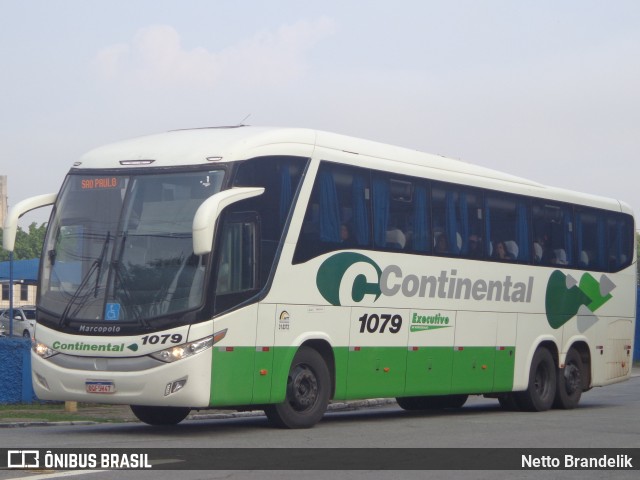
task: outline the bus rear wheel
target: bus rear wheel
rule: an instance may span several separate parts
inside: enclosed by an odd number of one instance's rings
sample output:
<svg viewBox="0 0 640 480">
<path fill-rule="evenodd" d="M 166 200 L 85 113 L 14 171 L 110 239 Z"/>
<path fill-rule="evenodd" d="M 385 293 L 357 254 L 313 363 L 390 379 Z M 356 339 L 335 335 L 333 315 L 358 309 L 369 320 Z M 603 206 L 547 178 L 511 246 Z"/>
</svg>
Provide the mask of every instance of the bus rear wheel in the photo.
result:
<svg viewBox="0 0 640 480">
<path fill-rule="evenodd" d="M 572 409 L 576 407 L 580 400 L 583 389 L 584 367 L 580 355 L 576 349 L 572 348 L 568 352 L 565 361 L 565 365 L 563 369 L 559 369 L 557 373 L 557 384 L 556 393 L 553 406 L 560 409 Z"/>
<path fill-rule="evenodd" d="M 174 425 L 179 423 L 187 417 L 191 409 L 187 407 L 167 407 L 149 406 L 131 405 L 130 407 L 135 416 L 141 421 L 150 425 L 159 426 Z"/>
<path fill-rule="evenodd" d="M 270 421 L 277 427 L 294 429 L 301 428 L 309 428 L 315 425 L 322 417 L 327 409 L 330 393 L 330 374 L 326 363 L 321 355 L 312 348 L 303 346 L 298 351 L 293 359 L 287 381 L 286 396 L 283 403 L 265 406 L 265 413 Z"/>
<path fill-rule="evenodd" d="M 556 366 L 552 354 L 547 348 L 542 347 L 537 349 L 533 357 L 531 365 L 527 391 L 514 393 L 517 404 L 522 410 L 529 411 L 545 411 L 551 408 L 553 404 L 556 392 Z"/>
<path fill-rule="evenodd" d="M 397 397 L 396 400 L 398 404 L 402 409 L 410 411 L 439 409 L 452 408 L 461 408 L 468 399 L 468 395 L 464 394 L 457 395 L 432 396 L 410 397 Z"/>
</svg>

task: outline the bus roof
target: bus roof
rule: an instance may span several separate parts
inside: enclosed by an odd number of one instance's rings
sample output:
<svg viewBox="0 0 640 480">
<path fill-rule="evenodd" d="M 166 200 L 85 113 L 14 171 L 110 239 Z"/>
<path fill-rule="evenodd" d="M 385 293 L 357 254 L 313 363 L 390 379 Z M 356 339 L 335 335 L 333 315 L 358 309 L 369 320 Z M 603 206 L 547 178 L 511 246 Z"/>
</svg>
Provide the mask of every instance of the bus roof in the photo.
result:
<svg viewBox="0 0 640 480">
<path fill-rule="evenodd" d="M 86 153 L 74 166 L 83 169 L 139 168 L 145 164 L 151 167 L 160 167 L 214 164 L 218 162 L 227 162 L 272 155 L 291 155 L 311 157 L 316 149 L 333 151 L 351 155 L 427 168 L 432 171 L 460 178 L 484 180 L 482 184 L 487 187 L 504 188 L 511 184 L 509 190 L 525 194 L 583 203 L 610 209 L 621 210 L 631 213 L 630 207 L 615 200 L 545 186 L 537 182 L 458 160 L 367 140 L 310 129 L 242 126 L 228 127 L 213 127 L 177 130 L 130 139 L 99 147 Z"/>
<path fill-rule="evenodd" d="M 460 173 L 464 173 L 532 185 L 541 186 L 540 184 L 522 178 L 457 160 L 390 145 L 332 133 L 298 128 L 277 128 L 240 126 L 238 127 L 219 127 L 177 130 L 130 139 L 99 147 L 87 153 L 81 158 L 82 168 L 122 168 L 122 161 L 154 160 L 150 167 L 203 164 L 210 163 L 214 158 L 218 161 L 235 161 L 265 155 L 260 150 L 270 151 L 275 147 L 278 154 L 287 154 L 296 145 L 298 150 L 308 150 L 308 157 L 312 154 L 314 148 L 319 147 L 376 158 L 422 166 Z M 130 166 L 141 166 L 134 163 Z"/>
<path fill-rule="evenodd" d="M 297 145 L 308 152 L 307 156 L 311 155 L 315 141 L 315 132 L 311 130 L 240 126 L 238 127 L 218 127 L 177 130 L 130 139 L 102 146 L 90 151 L 80 158 L 81 168 L 122 168 L 128 166 L 122 162 L 133 161 L 154 160 L 150 167 L 159 167 L 195 165 L 204 165 L 219 161 L 232 161 L 241 160 L 262 155 L 255 150 L 273 150 L 273 146 L 277 146 L 279 154 L 286 154 L 289 150 L 286 144 Z M 133 164 L 129 166 L 141 166 Z"/>
</svg>

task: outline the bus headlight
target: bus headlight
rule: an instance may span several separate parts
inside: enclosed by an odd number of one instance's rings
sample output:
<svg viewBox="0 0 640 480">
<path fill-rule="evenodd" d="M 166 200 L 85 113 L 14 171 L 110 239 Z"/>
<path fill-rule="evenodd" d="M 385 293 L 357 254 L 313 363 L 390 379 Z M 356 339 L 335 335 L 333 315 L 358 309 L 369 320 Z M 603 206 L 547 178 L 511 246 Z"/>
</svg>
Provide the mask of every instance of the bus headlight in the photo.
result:
<svg viewBox="0 0 640 480">
<path fill-rule="evenodd" d="M 59 353 L 58 351 L 52 349 L 45 344 L 36 342 L 32 347 L 33 351 L 40 357 L 44 359 L 48 358 Z"/>
<path fill-rule="evenodd" d="M 190 357 L 204 351 L 212 346 L 214 342 L 214 336 L 210 336 L 202 339 L 177 346 L 174 346 L 161 351 L 150 354 L 151 357 L 169 363 Z"/>
</svg>

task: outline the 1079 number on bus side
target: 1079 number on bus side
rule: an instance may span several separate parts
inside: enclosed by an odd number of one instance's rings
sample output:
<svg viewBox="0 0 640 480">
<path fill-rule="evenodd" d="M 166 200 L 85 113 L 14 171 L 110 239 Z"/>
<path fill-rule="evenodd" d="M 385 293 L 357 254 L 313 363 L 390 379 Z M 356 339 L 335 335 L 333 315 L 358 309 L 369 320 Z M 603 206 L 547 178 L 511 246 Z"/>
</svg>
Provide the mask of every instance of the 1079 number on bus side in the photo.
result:
<svg viewBox="0 0 640 480">
<path fill-rule="evenodd" d="M 397 314 L 370 314 L 366 313 L 357 320 L 360 322 L 360 333 L 365 333 L 365 331 L 371 333 L 383 333 L 387 330 L 394 335 L 400 331 L 402 324 L 402 317 Z"/>
</svg>

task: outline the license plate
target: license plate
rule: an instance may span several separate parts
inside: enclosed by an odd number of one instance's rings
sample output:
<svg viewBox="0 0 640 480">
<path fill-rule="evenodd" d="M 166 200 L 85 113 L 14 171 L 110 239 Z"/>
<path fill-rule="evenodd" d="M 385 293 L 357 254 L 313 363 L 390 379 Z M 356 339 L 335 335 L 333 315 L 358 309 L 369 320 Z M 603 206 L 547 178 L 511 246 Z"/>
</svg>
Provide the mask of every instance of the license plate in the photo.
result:
<svg viewBox="0 0 640 480">
<path fill-rule="evenodd" d="M 111 381 L 85 381 L 86 389 L 86 393 L 97 394 L 110 394 L 116 392 L 115 384 Z"/>
</svg>

